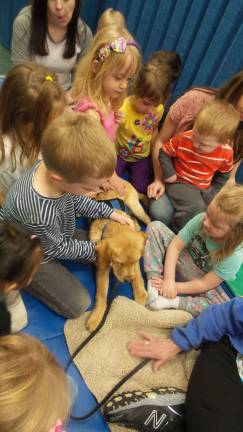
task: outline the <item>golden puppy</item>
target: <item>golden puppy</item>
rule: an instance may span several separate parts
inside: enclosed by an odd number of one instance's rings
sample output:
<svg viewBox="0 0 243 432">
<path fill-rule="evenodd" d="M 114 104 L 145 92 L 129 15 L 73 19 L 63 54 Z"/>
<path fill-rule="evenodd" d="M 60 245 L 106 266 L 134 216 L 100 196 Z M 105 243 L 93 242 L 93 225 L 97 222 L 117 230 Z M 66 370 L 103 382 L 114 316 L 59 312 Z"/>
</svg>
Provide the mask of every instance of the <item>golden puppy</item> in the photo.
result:
<svg viewBox="0 0 243 432">
<path fill-rule="evenodd" d="M 145 212 L 139 200 L 139 196 L 142 197 L 142 194 L 138 194 L 138 193 L 134 187 L 127 181 L 123 180 L 123 181 L 125 185 L 125 195 L 123 196 L 119 195 L 118 191 L 113 191 L 101 192 L 94 196 L 92 197 L 96 200 L 99 201 L 110 200 L 118 198 L 124 202 L 131 211 L 133 215 L 143 222 L 147 225 L 151 222 L 151 220 L 147 214 Z M 144 195 L 143 198 L 144 200 Z"/>
<path fill-rule="evenodd" d="M 98 255 L 96 277 L 96 295 L 95 306 L 87 321 L 87 327 L 91 332 L 98 326 L 104 314 L 107 303 L 107 294 L 109 283 L 109 275 L 111 268 L 119 281 L 126 281 L 131 282 L 133 288 L 134 300 L 144 306 L 147 295 L 140 269 L 139 260 L 143 254 L 146 238 L 146 234 L 136 230 L 138 228 L 136 222 L 134 222 L 134 229 L 127 225 L 123 225 L 110 219 L 98 219 L 93 222 L 90 229 L 90 240 L 97 242 L 96 250 Z"/>
</svg>

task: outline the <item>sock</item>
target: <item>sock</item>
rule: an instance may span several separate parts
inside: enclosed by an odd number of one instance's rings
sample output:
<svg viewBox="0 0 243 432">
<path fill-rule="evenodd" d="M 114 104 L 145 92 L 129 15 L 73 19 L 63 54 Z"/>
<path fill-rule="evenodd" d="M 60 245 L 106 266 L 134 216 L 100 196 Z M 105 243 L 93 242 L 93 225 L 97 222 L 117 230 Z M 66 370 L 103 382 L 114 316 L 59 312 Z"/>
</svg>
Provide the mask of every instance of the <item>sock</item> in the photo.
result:
<svg viewBox="0 0 243 432">
<path fill-rule="evenodd" d="M 147 289 L 148 294 L 146 302 L 146 306 L 150 306 L 150 304 L 154 302 L 159 298 L 159 294 L 157 290 L 152 286 L 152 280 L 148 278 Z"/>
<path fill-rule="evenodd" d="M 13 290 L 8 293 L 6 297 L 6 306 L 11 316 L 11 332 L 17 332 L 25 328 L 28 323 L 27 312 L 21 295 L 18 290 Z"/>
<path fill-rule="evenodd" d="M 179 296 L 178 296 L 173 299 L 169 299 L 159 295 L 157 299 L 149 304 L 149 309 L 152 310 L 156 311 L 164 309 L 178 309 L 179 305 Z"/>
</svg>

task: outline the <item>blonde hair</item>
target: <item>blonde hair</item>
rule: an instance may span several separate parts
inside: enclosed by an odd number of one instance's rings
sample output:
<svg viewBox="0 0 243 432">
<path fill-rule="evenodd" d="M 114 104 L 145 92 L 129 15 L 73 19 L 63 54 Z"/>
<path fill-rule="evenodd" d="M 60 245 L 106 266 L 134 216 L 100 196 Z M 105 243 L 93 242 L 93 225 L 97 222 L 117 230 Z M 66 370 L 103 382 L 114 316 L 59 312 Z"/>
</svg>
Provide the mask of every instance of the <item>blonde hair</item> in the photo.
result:
<svg viewBox="0 0 243 432">
<path fill-rule="evenodd" d="M 236 184 L 237 185 L 224 186 L 215 197 L 213 201 L 217 208 L 218 212 L 220 212 L 227 222 L 232 228 L 228 234 L 225 238 L 223 243 L 220 249 L 212 254 L 212 259 L 218 262 L 221 261 L 230 255 L 237 247 L 243 243 L 243 186 Z"/>
<path fill-rule="evenodd" d="M 69 408 L 68 388 L 66 375 L 57 362 L 52 354 L 47 350 L 43 344 L 33 337 L 25 334 L 15 334 L 17 335 L 1 336 L 0 341 L 0 428 L 1 432 L 49 432 L 59 418 L 63 423 L 67 420 Z"/>
<path fill-rule="evenodd" d="M 103 12 L 98 21 L 97 28 L 97 32 L 108 26 L 113 26 L 126 27 L 126 23 L 124 15 L 120 12 L 115 10 L 112 8 L 108 8 Z"/>
<path fill-rule="evenodd" d="M 77 101 L 84 97 L 88 97 L 103 110 L 107 110 L 107 104 L 103 90 L 103 79 L 106 73 L 119 73 L 122 69 L 126 68 L 128 72 L 134 75 L 138 70 L 140 66 L 141 60 L 140 52 L 136 46 L 132 45 L 127 45 L 125 52 L 121 53 L 112 52 L 102 63 L 98 56 L 100 49 L 121 37 L 122 37 L 128 42 L 133 40 L 132 35 L 124 28 L 117 28 L 114 26 L 108 26 L 97 33 L 89 50 L 81 60 L 77 67 L 72 90 L 72 97 Z M 115 99 L 110 101 L 114 110 L 120 107 L 126 94 L 125 91 Z"/>
<path fill-rule="evenodd" d="M 42 153 L 45 164 L 48 169 L 57 173 L 62 176 L 65 180 L 71 183 L 79 182 L 86 176 L 98 179 L 107 178 L 113 174 L 116 164 L 116 158 L 114 145 L 110 140 L 105 130 L 98 119 L 89 113 L 83 113 L 65 112 L 50 124 L 43 133 L 42 142 Z"/>
<path fill-rule="evenodd" d="M 9 136 L 12 144 L 11 155 L 13 171 L 16 169 L 16 151 L 20 148 L 20 162 L 26 159 L 30 167 L 39 156 L 41 136 L 43 131 L 54 115 L 54 111 L 60 111 L 64 109 L 64 94 L 55 76 L 49 72 L 42 66 L 26 62 L 14 66 L 7 75 L 0 91 L 0 134 Z M 0 136 L 0 147 L 1 155 L 0 164 L 4 162 L 5 158 L 4 140 Z"/>
<path fill-rule="evenodd" d="M 218 140 L 220 143 L 224 144 L 228 141 L 233 139 L 239 123 L 240 119 L 239 113 L 236 110 L 231 104 L 222 100 L 214 100 L 204 105 L 204 106 L 199 112 L 194 123 L 194 127 L 201 136 L 211 136 Z"/>
</svg>

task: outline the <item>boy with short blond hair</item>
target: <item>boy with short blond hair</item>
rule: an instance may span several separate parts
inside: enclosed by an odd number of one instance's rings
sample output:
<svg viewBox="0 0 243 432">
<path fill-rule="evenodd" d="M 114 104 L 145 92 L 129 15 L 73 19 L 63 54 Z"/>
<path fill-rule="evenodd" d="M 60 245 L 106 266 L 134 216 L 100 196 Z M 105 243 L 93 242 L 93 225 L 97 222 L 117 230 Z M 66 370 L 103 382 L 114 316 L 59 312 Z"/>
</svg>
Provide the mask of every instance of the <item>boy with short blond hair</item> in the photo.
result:
<svg viewBox="0 0 243 432">
<path fill-rule="evenodd" d="M 89 305 L 90 299 L 86 288 L 57 260 L 65 259 L 89 262 L 94 262 L 96 258 L 95 244 L 87 239 L 80 230 L 75 230 L 75 213 L 79 213 L 83 216 L 91 218 L 111 218 L 121 223 L 130 223 L 128 218 L 121 215 L 104 203 L 94 201 L 86 195 L 98 192 L 101 184 L 113 174 L 116 162 L 115 149 L 100 122 L 88 114 L 79 114 L 66 112 L 51 123 L 43 133 L 42 144 L 43 161 L 38 162 L 17 181 L 8 194 L 3 209 L 3 216 L 5 220 L 24 225 L 32 235 L 36 235 L 40 238 L 44 252 L 44 259 L 40 269 L 28 289 L 34 295 L 39 298 L 58 313 L 66 317 L 71 318 L 79 316 Z"/>
<path fill-rule="evenodd" d="M 205 105 L 198 114 L 194 125 L 193 130 L 181 133 L 171 138 L 169 142 L 165 143 L 160 150 L 159 155 L 165 186 L 165 190 L 175 210 L 172 226 L 173 230 L 177 232 L 193 217 L 197 214 L 204 211 L 211 200 L 229 178 L 229 174 L 233 166 L 233 150 L 231 144 L 240 119 L 239 115 L 232 105 L 222 100 L 215 100 Z"/>
</svg>

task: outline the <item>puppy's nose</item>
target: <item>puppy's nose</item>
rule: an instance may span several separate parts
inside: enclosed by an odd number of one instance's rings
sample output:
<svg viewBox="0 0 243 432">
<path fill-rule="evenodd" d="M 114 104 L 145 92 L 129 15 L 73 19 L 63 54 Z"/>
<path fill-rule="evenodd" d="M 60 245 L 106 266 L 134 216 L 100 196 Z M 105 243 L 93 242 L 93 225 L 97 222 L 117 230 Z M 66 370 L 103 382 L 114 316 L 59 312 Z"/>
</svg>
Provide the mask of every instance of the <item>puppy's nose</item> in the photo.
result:
<svg viewBox="0 0 243 432">
<path fill-rule="evenodd" d="M 131 273 L 127 274 L 125 280 L 129 282 L 133 280 L 134 278 L 134 273 L 129 274 Z"/>
</svg>

